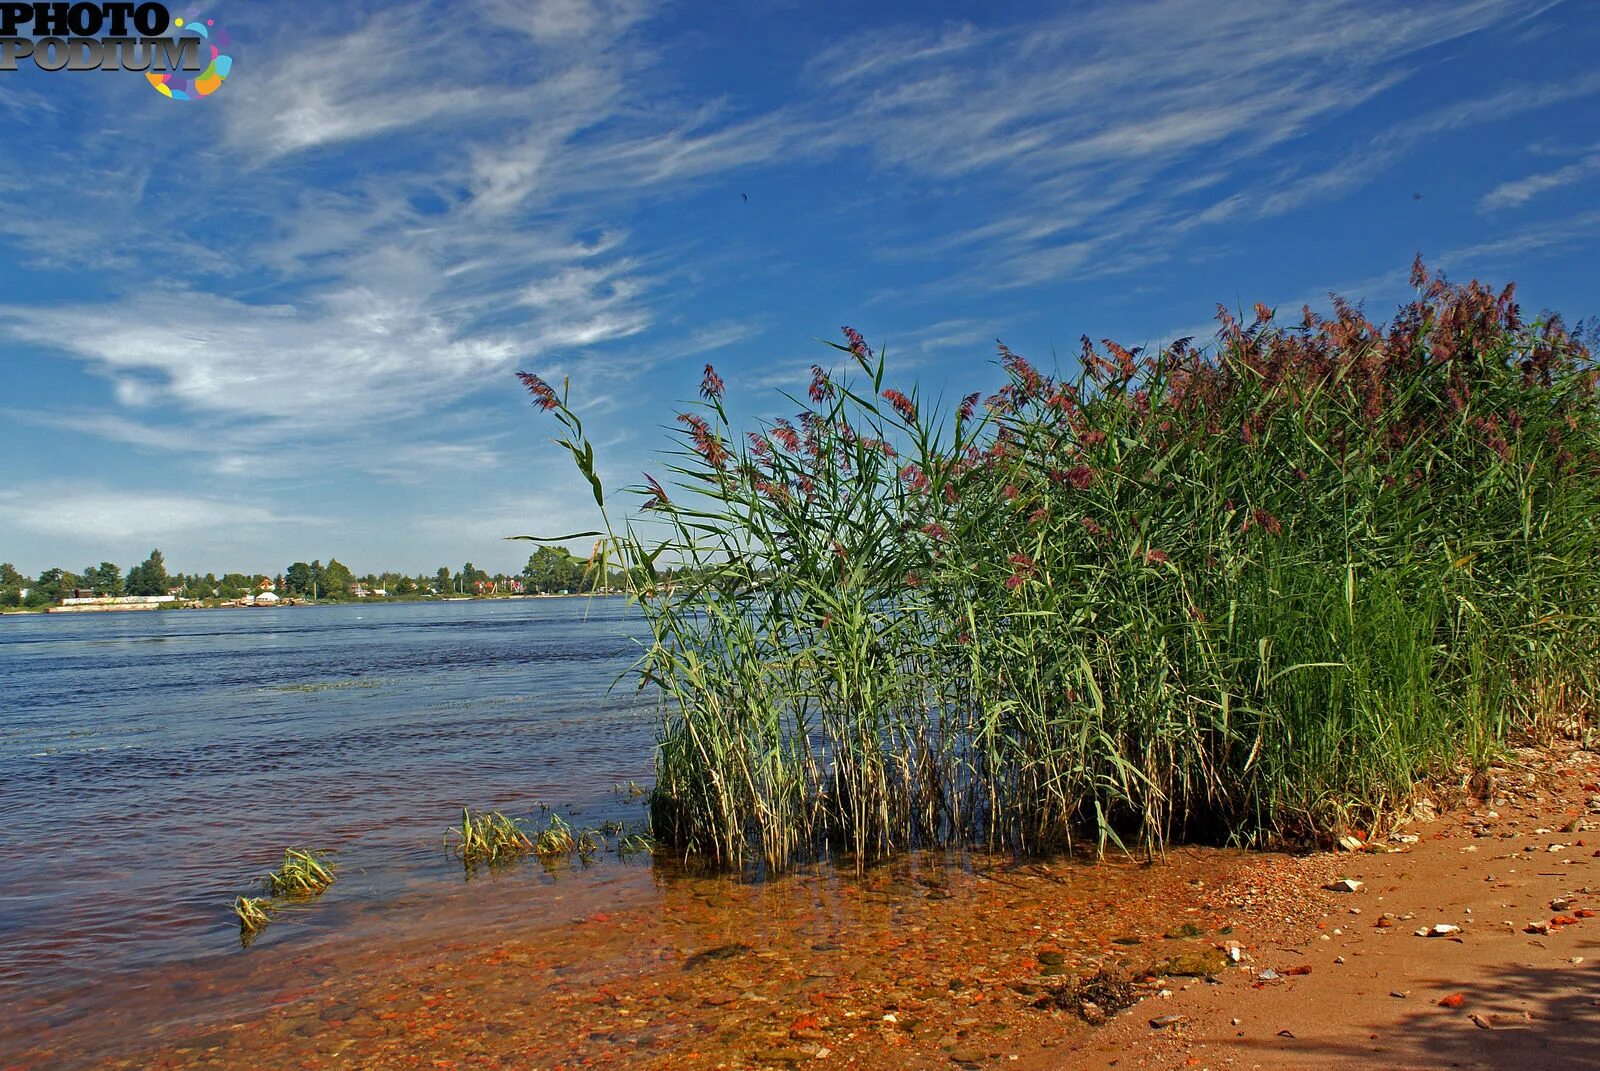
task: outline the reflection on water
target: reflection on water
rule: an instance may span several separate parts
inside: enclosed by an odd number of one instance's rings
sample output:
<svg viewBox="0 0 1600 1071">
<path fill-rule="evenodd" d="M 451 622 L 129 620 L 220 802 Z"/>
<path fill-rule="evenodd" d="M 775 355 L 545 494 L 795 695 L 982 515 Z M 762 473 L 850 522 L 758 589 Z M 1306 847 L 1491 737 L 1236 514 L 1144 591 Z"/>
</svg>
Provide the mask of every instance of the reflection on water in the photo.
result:
<svg viewBox="0 0 1600 1071">
<path fill-rule="evenodd" d="M 1007 858 L 915 853 L 858 876 L 819 864 L 764 884 L 691 874 L 665 859 L 544 866 L 534 859 L 467 879 L 441 841 L 463 804 L 527 812 L 539 800 L 585 824 L 641 818 L 640 805 L 611 786 L 650 776 L 650 713 L 626 685 L 606 691 L 633 658 L 640 625 L 620 601 L 547 600 L 0 620 L 0 1004 L 0 1068 L 781 1067 L 834 1056 L 860 1067 L 1024 1065 L 1070 1025 L 1034 1005 L 1042 991 L 1090 960 L 1162 955 L 1213 939 L 1228 920 L 1218 881 L 1255 864 L 1225 853 L 1181 852 L 1163 865 L 1016 862 Z M 293 843 L 336 850 L 341 880 L 315 904 L 286 911 L 244 952 L 227 905 Z M 1196 923 L 1202 937 L 1162 939 L 1174 919 Z"/>
</svg>

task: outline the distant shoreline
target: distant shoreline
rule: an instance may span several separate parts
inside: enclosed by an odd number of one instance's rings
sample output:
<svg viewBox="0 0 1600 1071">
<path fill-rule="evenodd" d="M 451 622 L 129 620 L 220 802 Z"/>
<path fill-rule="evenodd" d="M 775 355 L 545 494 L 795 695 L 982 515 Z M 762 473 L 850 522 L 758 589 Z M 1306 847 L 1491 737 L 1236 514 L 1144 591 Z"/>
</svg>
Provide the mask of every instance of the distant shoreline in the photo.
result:
<svg viewBox="0 0 1600 1071">
<path fill-rule="evenodd" d="M 364 605 L 418 604 L 491 601 L 627 597 L 624 592 L 576 592 L 572 593 L 538 593 L 404 597 L 367 597 L 344 600 L 286 600 L 272 605 L 246 605 L 235 600 L 195 604 L 137 605 L 68 608 L 66 614 L 59 605 L 46 607 L 0 607 L 0 617 L 15 616 L 79 616 L 91 614 L 138 612 L 142 613 L 205 610 L 272 610 L 294 608 Z"/>
</svg>

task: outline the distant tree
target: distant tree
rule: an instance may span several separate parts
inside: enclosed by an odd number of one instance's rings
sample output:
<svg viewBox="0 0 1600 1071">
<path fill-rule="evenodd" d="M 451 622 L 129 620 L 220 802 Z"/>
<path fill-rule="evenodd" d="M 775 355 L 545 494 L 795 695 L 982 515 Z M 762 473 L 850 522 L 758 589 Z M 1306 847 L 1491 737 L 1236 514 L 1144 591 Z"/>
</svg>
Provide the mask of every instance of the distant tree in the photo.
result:
<svg viewBox="0 0 1600 1071">
<path fill-rule="evenodd" d="M 80 578 L 75 574 L 59 568 L 52 568 L 40 574 L 34 588 L 35 598 L 29 600 L 33 603 L 53 603 L 70 596 L 72 591 L 79 586 Z"/>
<path fill-rule="evenodd" d="M 225 573 L 218 585 L 223 596 L 229 598 L 238 598 L 253 592 L 253 581 L 252 577 L 236 572 Z"/>
<path fill-rule="evenodd" d="M 562 547 L 540 546 L 530 557 L 522 573 L 525 588 L 530 591 L 547 594 L 579 590 L 583 583 L 584 563 Z"/>
<path fill-rule="evenodd" d="M 391 594 L 407 595 L 415 593 L 418 589 L 418 583 L 410 577 L 398 576 L 389 590 Z"/>
<path fill-rule="evenodd" d="M 86 570 L 84 576 L 84 583 L 95 591 L 98 595 L 115 597 L 124 594 L 124 584 L 122 574 L 118 566 L 110 562 L 101 562 L 99 566 Z"/>
<path fill-rule="evenodd" d="M 21 606 L 23 599 L 22 591 L 33 587 L 33 582 L 18 571 L 12 563 L 0 563 L 0 605 L 11 606 Z"/>
<path fill-rule="evenodd" d="M 311 568 L 306 562 L 295 562 L 286 569 L 284 575 L 284 591 L 289 594 L 304 597 L 309 597 L 313 595 L 312 583 L 313 577 Z"/>
<path fill-rule="evenodd" d="M 129 595 L 165 595 L 169 586 L 169 579 L 161 552 L 155 548 L 146 561 L 129 570 L 126 586 Z"/>
<path fill-rule="evenodd" d="M 355 579 L 350 569 L 335 559 L 330 559 L 329 563 L 322 569 L 322 584 L 325 596 L 332 599 L 348 598 L 351 586 Z"/>
<path fill-rule="evenodd" d="M 437 571 L 434 583 L 435 590 L 440 593 L 444 593 L 451 590 L 452 583 L 450 570 L 445 566 L 441 566 Z"/>
</svg>

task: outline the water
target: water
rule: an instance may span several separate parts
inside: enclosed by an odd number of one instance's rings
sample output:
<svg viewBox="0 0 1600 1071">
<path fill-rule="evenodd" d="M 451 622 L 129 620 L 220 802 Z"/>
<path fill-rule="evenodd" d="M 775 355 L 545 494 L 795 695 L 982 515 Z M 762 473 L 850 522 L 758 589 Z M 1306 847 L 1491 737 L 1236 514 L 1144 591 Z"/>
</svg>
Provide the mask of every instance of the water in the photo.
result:
<svg viewBox="0 0 1600 1071">
<path fill-rule="evenodd" d="M 644 625 L 622 600 L 563 599 L 0 618 L 0 1069 L 272 1069 L 466 1067 L 766 1068 L 830 1057 L 863 1069 L 961 1065 L 1056 1066 L 1063 1013 L 1038 1006 L 1064 975 L 1105 959 L 1158 959 L 1182 947 L 1160 936 L 1176 920 L 1200 924 L 1202 947 L 1232 921 L 1227 883 L 1258 865 L 1233 853 L 1178 851 L 1166 865 L 1025 860 L 961 853 L 910 853 L 862 874 L 820 862 L 766 883 L 689 873 L 672 857 L 523 863 L 473 875 L 445 852 L 442 836 L 464 805 L 526 814 L 541 802 L 581 826 L 643 819 L 641 804 L 612 786 L 650 779 L 654 712 L 626 683 L 611 689 L 636 656 Z M 335 850 L 340 880 L 313 903 L 284 912 L 245 950 L 228 906 L 294 845 Z"/>
<path fill-rule="evenodd" d="M 637 654 L 642 624 L 621 599 L 541 599 L 202 611 L 30 616 L 0 618 L 0 992 L 22 985 L 34 992 L 173 961 L 239 952 L 227 905 L 295 844 L 336 850 L 343 871 L 334 904 L 392 896 L 408 884 L 462 881 L 441 847 L 443 832 L 465 805 L 527 812 L 538 800 L 582 821 L 642 817 L 611 790 L 615 782 L 649 779 L 650 715 L 626 683 L 607 693 Z"/>
</svg>

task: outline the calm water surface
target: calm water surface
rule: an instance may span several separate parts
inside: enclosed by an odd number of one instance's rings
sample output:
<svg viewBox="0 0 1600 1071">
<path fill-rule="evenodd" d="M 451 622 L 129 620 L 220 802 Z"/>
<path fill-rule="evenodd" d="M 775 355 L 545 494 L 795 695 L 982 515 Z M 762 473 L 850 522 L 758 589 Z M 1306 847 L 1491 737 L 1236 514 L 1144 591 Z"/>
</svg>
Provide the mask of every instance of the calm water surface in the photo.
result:
<svg viewBox="0 0 1600 1071">
<path fill-rule="evenodd" d="M 239 954 L 227 904 L 294 844 L 336 849 L 343 874 L 329 905 L 390 897 L 421 882 L 461 883 L 461 871 L 441 851 L 443 832 L 465 805 L 527 811 L 540 801 L 584 821 L 643 817 L 612 790 L 615 782 L 649 779 L 650 713 L 627 682 L 610 687 L 637 655 L 642 625 L 621 599 L 543 599 L 201 611 L 5 617 L 0 627 L 0 987 L 51 987 L 176 960 Z M 307 916 L 307 925 L 338 925 L 337 910 Z"/>
</svg>

